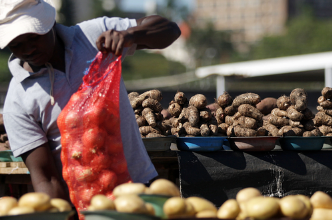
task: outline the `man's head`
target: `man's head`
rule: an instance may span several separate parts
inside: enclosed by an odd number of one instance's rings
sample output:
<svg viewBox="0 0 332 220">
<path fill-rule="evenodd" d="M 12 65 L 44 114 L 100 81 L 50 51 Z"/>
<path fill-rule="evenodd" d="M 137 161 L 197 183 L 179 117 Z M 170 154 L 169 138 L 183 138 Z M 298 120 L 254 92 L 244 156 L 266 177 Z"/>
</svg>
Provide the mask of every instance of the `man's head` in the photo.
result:
<svg viewBox="0 0 332 220">
<path fill-rule="evenodd" d="M 48 47 L 54 47 L 55 34 L 51 28 L 54 26 L 56 13 L 54 8 L 51 3 L 51 0 L 0 0 L 0 50 L 7 46 L 17 57 L 34 65 L 41 64 L 47 57 L 50 58 L 49 52 L 45 53 Z"/>
</svg>

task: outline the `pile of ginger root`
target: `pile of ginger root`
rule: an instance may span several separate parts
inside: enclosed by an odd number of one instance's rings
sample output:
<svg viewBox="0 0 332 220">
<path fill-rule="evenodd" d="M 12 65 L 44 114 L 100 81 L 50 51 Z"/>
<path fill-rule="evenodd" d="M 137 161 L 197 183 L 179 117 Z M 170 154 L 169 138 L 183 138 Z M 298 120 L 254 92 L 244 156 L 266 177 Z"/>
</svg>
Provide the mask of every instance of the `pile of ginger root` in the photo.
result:
<svg viewBox="0 0 332 220">
<path fill-rule="evenodd" d="M 324 87 L 321 92 L 322 96 L 319 97 L 317 101 L 319 105 L 317 107 L 318 112 L 316 114 L 314 120 L 313 118 L 314 124 L 319 130 L 322 134 L 322 136 L 332 136 L 332 100 L 331 102 L 332 96 L 332 88 L 328 87 Z"/>
<path fill-rule="evenodd" d="M 163 109 L 160 103 L 162 99 L 162 93 L 158 90 L 150 90 L 140 94 L 136 92 L 132 92 L 127 94 L 135 114 L 136 119 L 142 138 L 149 137 L 162 137 L 172 135 L 179 137 L 212 136 L 244 137 L 267 136 L 301 136 L 305 137 L 316 136 L 332 136 L 332 88 L 326 87 L 322 89 L 321 94 L 317 101 L 318 103 L 316 116 L 307 106 L 307 94 L 305 90 L 301 88 L 296 88 L 292 90 L 289 96 L 283 95 L 277 99 L 277 108 L 274 108 L 269 115 L 265 116 L 255 107 L 261 100 L 259 95 L 254 93 L 246 93 L 239 95 L 233 99 L 226 91 L 217 98 L 213 104 L 215 109 L 209 107 L 206 98 L 203 94 L 197 94 L 188 99 L 184 93 L 179 91 L 175 94 L 174 98 L 169 104 L 167 111 L 172 117 L 165 119 L 161 113 Z"/>
<path fill-rule="evenodd" d="M 316 136 L 323 136 L 319 129 L 315 125 L 315 116 L 309 108 L 307 108 L 307 94 L 305 90 L 301 88 L 297 88 L 292 90 L 289 96 L 283 95 L 277 99 L 277 108 L 273 109 L 267 119 L 264 123 L 264 128 L 266 128 L 272 136 L 301 136 L 305 137 Z"/>
<path fill-rule="evenodd" d="M 264 136 L 268 136 L 268 131 L 263 127 L 263 114 L 255 107 L 261 100 L 259 95 L 254 93 L 244 93 L 234 98 L 233 102 L 228 106 L 224 109 L 225 117 L 225 123 L 221 124 L 226 126 L 219 126 L 225 128 L 226 128 L 226 133 L 228 137 L 247 137 Z"/>
<path fill-rule="evenodd" d="M 134 111 L 137 124 L 138 124 L 140 133 L 142 138 L 158 137 L 162 137 L 170 135 L 170 128 L 163 125 L 164 118 L 161 112 L 163 108 L 160 102 L 162 99 L 162 95 L 161 91 L 157 90 L 150 90 L 140 94 L 137 92 L 132 92 L 128 94 L 129 101 Z"/>
<path fill-rule="evenodd" d="M 215 136 L 221 136 L 223 135 L 219 132 L 217 120 L 215 116 L 207 106 L 208 103 L 206 97 L 202 94 L 197 94 L 191 97 L 189 100 L 183 92 L 178 91 L 175 95 L 173 100 L 169 104 L 168 111 L 172 117 L 164 120 L 164 126 L 171 127 L 171 134 L 177 137 Z"/>
</svg>

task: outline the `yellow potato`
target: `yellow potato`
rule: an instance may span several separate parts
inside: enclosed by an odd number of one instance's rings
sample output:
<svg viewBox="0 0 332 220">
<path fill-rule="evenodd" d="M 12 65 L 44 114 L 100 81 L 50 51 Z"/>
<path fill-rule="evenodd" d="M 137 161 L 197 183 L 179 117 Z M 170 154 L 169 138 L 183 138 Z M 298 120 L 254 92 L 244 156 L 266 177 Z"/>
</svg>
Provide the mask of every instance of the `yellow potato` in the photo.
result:
<svg viewBox="0 0 332 220">
<path fill-rule="evenodd" d="M 319 208 L 328 209 L 332 209 L 332 199 L 329 195 L 324 192 L 320 191 L 317 191 L 311 196 L 310 201 L 314 209 Z"/>
<path fill-rule="evenodd" d="M 191 203 L 196 213 L 207 210 L 211 210 L 215 212 L 217 212 L 217 208 L 215 207 L 213 203 L 203 198 L 197 197 L 189 197 L 185 200 L 190 203 Z"/>
<path fill-rule="evenodd" d="M 170 218 L 181 217 L 188 217 L 193 216 L 195 215 L 195 211 L 192 205 L 184 199 L 179 197 L 172 197 L 165 202 L 163 208 L 164 213 Z"/>
<path fill-rule="evenodd" d="M 152 194 L 152 193 L 149 187 L 146 187 L 144 192 L 142 193 L 145 194 Z"/>
<path fill-rule="evenodd" d="M 140 194 L 145 193 L 147 187 L 142 183 L 126 183 L 119 185 L 115 187 L 113 191 L 113 195 L 116 197 L 124 195 L 135 194 Z"/>
<path fill-rule="evenodd" d="M 225 201 L 219 209 L 217 213 L 217 217 L 223 219 L 232 219 L 236 218 L 239 214 L 241 210 L 240 211 L 240 207 L 238 203 L 235 199 L 230 199 L 226 201 Z"/>
<path fill-rule="evenodd" d="M 190 202 L 185 201 L 186 205 L 186 216 L 189 216 L 190 217 L 195 215 L 196 213 L 196 212 L 193 206 Z"/>
<path fill-rule="evenodd" d="M 307 216 L 310 216 L 312 213 L 313 209 L 312 205 L 310 201 L 310 198 L 308 196 L 302 195 L 298 194 L 300 195 L 296 195 L 298 198 L 302 200 L 302 203 L 303 201 L 305 205 L 307 210 L 308 210 Z"/>
<path fill-rule="evenodd" d="M 217 218 L 217 212 L 212 210 L 204 210 L 202 211 L 201 211 L 197 213 L 196 213 L 195 217 L 198 218 Z"/>
<path fill-rule="evenodd" d="M 63 212 L 67 211 L 71 211 L 72 209 L 72 208 L 69 202 L 63 199 L 59 198 L 52 198 L 50 202 L 52 206 L 58 209 L 58 211 Z"/>
<path fill-rule="evenodd" d="M 304 202 L 296 196 L 294 195 L 291 195 L 281 198 L 279 203 L 281 212 L 284 216 L 289 217 L 295 219 L 299 219 L 303 218 L 307 215 L 309 210 L 307 208 Z"/>
<path fill-rule="evenodd" d="M 310 220 L 332 220 L 332 209 L 315 208 L 314 210 L 313 208 L 313 212 L 311 216 Z"/>
<path fill-rule="evenodd" d="M 18 204 L 17 199 L 13 197 L 2 197 L 0 200 L 0 216 L 2 216 L 7 215 L 8 211 L 13 208 L 17 206 Z"/>
<path fill-rule="evenodd" d="M 44 193 L 38 192 L 30 192 L 32 193 L 27 193 L 22 196 L 18 201 L 18 206 L 23 207 L 30 207 L 37 211 L 44 211 L 50 208 L 51 206 L 51 202 L 50 204 L 51 199 L 50 196 Z"/>
<path fill-rule="evenodd" d="M 165 195 L 179 197 L 180 195 L 180 191 L 178 187 L 172 182 L 166 179 L 158 179 L 151 183 L 151 184 L 149 188 L 150 189 L 150 193 L 153 194 Z"/>
<path fill-rule="evenodd" d="M 11 209 L 8 213 L 8 215 L 19 215 L 33 213 L 36 211 L 32 208 L 30 207 L 25 207 L 21 206 L 23 207 L 15 207 Z"/>
<path fill-rule="evenodd" d="M 98 195 L 93 196 L 90 202 L 90 206 L 94 207 L 95 210 L 114 210 L 115 208 L 115 206 L 113 200 L 108 199 L 105 195 L 98 194 Z"/>
<path fill-rule="evenodd" d="M 118 212 L 132 213 L 147 214 L 148 214 L 148 211 L 144 201 L 137 195 L 133 194 L 129 195 L 124 195 L 117 197 L 114 201 L 115 207 Z"/>
<path fill-rule="evenodd" d="M 257 219 L 266 219 L 270 218 L 274 216 L 278 213 L 279 209 L 279 204 L 277 199 L 269 197 L 255 197 L 257 198 L 253 198 L 246 202 L 246 209 L 248 216 Z"/>
<path fill-rule="evenodd" d="M 239 220 L 237 219 L 241 220 L 246 218 L 249 217 L 247 212 L 246 203 L 247 202 L 241 202 L 243 203 L 238 203 L 240 208 L 240 212 L 237 217 L 236 219 Z"/>
<path fill-rule="evenodd" d="M 58 208 L 54 207 L 51 207 L 45 211 L 49 212 L 60 212 Z"/>
<path fill-rule="evenodd" d="M 255 188 L 251 187 L 247 187 L 249 188 L 245 188 L 241 190 L 237 193 L 236 198 L 237 202 L 241 203 L 244 202 L 245 202 L 251 199 L 251 198 L 258 197 L 262 196 L 259 190 Z"/>
<path fill-rule="evenodd" d="M 147 210 L 147 214 L 154 216 L 155 214 L 155 210 L 152 204 L 148 203 L 145 203 L 146 208 Z"/>
<path fill-rule="evenodd" d="M 90 211 L 96 211 L 96 210 L 93 206 L 89 205 L 91 206 L 88 206 L 87 210 Z"/>
</svg>

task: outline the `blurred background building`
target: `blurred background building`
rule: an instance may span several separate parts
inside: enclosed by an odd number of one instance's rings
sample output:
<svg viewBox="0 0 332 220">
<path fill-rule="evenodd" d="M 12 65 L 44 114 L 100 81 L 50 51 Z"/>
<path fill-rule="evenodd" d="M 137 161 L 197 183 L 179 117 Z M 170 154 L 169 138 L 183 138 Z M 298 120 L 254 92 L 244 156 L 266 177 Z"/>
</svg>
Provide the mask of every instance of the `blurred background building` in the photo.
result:
<svg viewBox="0 0 332 220">
<path fill-rule="evenodd" d="M 248 43 L 252 43 L 260 40 L 263 36 L 280 34 L 284 31 L 285 23 L 287 20 L 287 0 L 196 0 L 196 7 L 193 13 L 194 19 L 199 27 L 204 27 L 208 21 L 209 22 L 213 23 L 216 30 L 230 31 L 232 40 L 240 51 L 248 51 Z"/>
</svg>

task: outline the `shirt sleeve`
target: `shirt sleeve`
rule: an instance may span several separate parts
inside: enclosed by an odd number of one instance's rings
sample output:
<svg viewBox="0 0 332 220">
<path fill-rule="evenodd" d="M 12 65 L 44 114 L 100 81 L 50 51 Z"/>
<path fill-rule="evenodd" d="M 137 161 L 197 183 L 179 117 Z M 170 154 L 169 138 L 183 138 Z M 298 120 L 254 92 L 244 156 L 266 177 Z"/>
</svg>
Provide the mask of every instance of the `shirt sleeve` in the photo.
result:
<svg viewBox="0 0 332 220">
<path fill-rule="evenodd" d="M 19 156 L 47 142 L 48 142 L 47 138 L 45 134 L 39 125 L 25 114 L 19 114 L 4 112 L 3 116 L 5 127 L 8 137 L 10 143 L 10 147 L 13 153 L 14 157 Z"/>
<path fill-rule="evenodd" d="M 12 152 L 15 157 L 20 156 L 20 155 L 38 147 L 43 144 L 48 142 L 47 136 L 42 127 L 35 118 L 31 114 L 27 113 L 26 109 L 24 106 L 24 102 L 27 98 L 24 94 L 24 90 L 20 83 L 16 83 L 16 82 L 13 78 L 8 89 L 4 105 L 3 112 L 3 118 L 6 131 L 9 141 Z"/>
<path fill-rule="evenodd" d="M 111 18 L 107 17 L 101 17 L 99 18 L 98 18 L 83 22 L 79 24 L 78 25 L 82 31 L 88 39 L 93 46 L 98 50 L 96 46 L 96 42 L 99 36 L 104 32 L 108 30 L 112 30 L 121 31 L 129 29 L 129 28 L 137 26 L 137 23 L 135 19 L 124 18 L 114 17 Z M 134 44 L 130 47 L 128 47 L 123 50 L 123 55 L 133 55 L 136 49 L 137 46 L 138 45 Z"/>
</svg>

